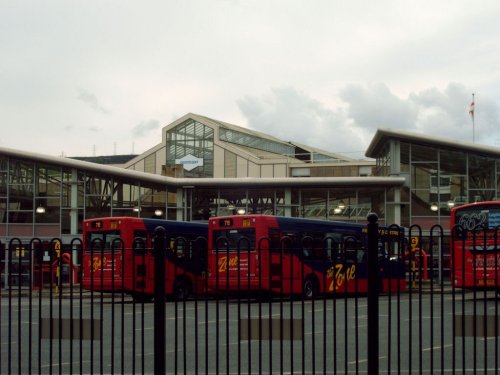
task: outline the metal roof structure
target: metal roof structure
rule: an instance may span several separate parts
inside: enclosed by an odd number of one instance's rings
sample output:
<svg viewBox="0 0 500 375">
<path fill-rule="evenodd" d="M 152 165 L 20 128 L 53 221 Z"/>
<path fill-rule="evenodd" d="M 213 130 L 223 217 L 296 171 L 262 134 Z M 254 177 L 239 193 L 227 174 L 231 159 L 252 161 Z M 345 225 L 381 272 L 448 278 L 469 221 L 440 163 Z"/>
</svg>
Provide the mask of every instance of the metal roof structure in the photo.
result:
<svg viewBox="0 0 500 375">
<path fill-rule="evenodd" d="M 8 156 L 68 168 L 73 168 L 98 174 L 136 181 L 140 181 L 174 187 L 258 187 L 266 186 L 285 187 L 385 187 L 404 185 L 404 177 L 297 177 L 275 178 L 177 178 L 164 176 L 105 165 L 63 157 L 56 157 L 32 152 L 0 147 L 0 155 Z"/>
<path fill-rule="evenodd" d="M 455 140 L 447 138 L 434 136 L 430 136 L 398 129 L 382 128 L 383 129 L 378 129 L 365 153 L 365 157 L 376 158 L 383 150 L 382 148 L 387 144 L 390 139 L 395 139 L 406 142 L 418 143 L 424 145 L 455 150 L 459 150 L 463 152 L 470 152 L 481 155 L 494 157 L 495 158 L 500 158 L 500 148 L 490 146 L 480 145 L 470 142 Z"/>
</svg>

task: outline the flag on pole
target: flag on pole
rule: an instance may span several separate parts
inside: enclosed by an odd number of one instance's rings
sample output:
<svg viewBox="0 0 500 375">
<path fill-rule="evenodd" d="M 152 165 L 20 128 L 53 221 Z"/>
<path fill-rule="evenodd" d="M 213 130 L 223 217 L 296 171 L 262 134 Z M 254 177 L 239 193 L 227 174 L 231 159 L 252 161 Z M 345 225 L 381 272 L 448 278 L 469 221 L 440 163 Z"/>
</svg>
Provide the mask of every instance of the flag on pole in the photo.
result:
<svg viewBox="0 0 500 375">
<path fill-rule="evenodd" d="M 475 107 L 475 103 L 474 92 L 472 95 L 472 100 L 470 106 L 469 113 L 471 117 L 472 122 L 473 138 L 473 143 L 475 143 L 475 134 L 474 117 Z"/>
<path fill-rule="evenodd" d="M 472 118 L 474 118 L 474 99 L 470 104 L 470 108 L 469 113 Z"/>
</svg>

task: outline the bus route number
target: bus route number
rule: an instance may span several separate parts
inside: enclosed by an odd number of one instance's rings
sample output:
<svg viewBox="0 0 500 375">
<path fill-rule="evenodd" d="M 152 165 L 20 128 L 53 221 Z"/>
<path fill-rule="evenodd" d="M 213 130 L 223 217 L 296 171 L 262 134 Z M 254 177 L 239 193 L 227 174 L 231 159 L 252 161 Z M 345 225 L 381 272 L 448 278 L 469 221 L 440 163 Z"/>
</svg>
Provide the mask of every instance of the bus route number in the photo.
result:
<svg viewBox="0 0 500 375">
<path fill-rule="evenodd" d="M 102 221 L 93 221 L 92 224 L 92 228 L 97 229 L 102 229 L 103 225 Z"/>
<path fill-rule="evenodd" d="M 231 227 L 233 224 L 233 220 L 230 218 L 224 218 L 226 219 L 222 219 L 219 221 L 219 225 L 222 227 Z"/>
</svg>

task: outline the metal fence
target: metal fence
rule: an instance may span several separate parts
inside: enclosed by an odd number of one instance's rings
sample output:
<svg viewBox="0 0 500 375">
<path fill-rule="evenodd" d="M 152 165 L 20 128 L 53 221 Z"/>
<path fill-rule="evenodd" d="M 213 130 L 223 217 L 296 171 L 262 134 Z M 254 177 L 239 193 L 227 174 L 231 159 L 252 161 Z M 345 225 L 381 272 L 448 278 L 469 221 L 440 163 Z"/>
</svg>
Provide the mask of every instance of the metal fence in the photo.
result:
<svg viewBox="0 0 500 375">
<path fill-rule="evenodd" d="M 463 374 L 474 373 L 497 374 L 499 366 L 498 312 L 497 283 L 491 288 L 456 288 L 451 281 L 454 273 L 442 275 L 443 231 L 438 225 L 430 229 L 430 248 L 428 253 L 410 248 L 411 238 L 422 237 L 422 228 L 412 227 L 405 234 L 405 246 L 392 255 L 405 262 L 407 269 L 404 289 L 380 291 L 377 253 L 379 239 L 376 218 L 371 217 L 368 225 L 368 291 L 363 293 L 320 294 L 311 299 L 303 298 L 301 294 L 265 296 L 248 293 L 221 293 L 214 295 L 206 291 L 185 300 L 173 300 L 164 293 L 162 261 L 155 262 L 155 273 L 160 279 L 155 285 L 154 304 L 133 299 L 125 290 L 103 292 L 81 288 L 81 268 L 71 267 L 63 248 L 79 248 L 78 239 L 67 245 L 56 239 L 45 244 L 35 238 L 28 243 L 15 239 L 0 245 L 4 250 L 0 307 L 1 322 L 0 373 L 87 374 L 137 373 L 200 374 L 356 374 L 375 373 L 400 374 Z M 159 231 L 154 250 L 161 260 L 166 245 Z M 43 268 L 44 256 L 50 265 Z"/>
</svg>

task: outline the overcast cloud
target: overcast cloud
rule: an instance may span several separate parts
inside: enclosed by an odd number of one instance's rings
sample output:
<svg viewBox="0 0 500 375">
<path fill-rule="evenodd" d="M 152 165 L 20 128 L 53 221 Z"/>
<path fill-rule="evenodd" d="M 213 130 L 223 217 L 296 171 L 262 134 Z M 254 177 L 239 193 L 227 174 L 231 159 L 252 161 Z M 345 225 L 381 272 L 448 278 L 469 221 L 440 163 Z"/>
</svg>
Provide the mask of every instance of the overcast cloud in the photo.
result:
<svg viewBox="0 0 500 375">
<path fill-rule="evenodd" d="M 159 121 L 155 120 L 147 120 L 149 121 L 144 121 L 134 127 L 132 133 L 134 137 L 141 137 L 145 136 L 152 131 L 160 128 L 160 124 Z"/>
<path fill-rule="evenodd" d="M 78 89 L 78 99 L 87 104 L 90 108 L 99 113 L 106 114 L 110 112 L 100 104 L 98 100 L 94 94 L 90 93 L 83 89 Z"/>
<path fill-rule="evenodd" d="M 352 157 L 362 157 L 377 128 L 393 128 L 469 141 L 473 138 L 472 122 L 468 112 L 473 92 L 476 99 L 474 135 L 476 143 L 500 147 L 500 21 L 500 1 L 489 0 L 473 3 L 469 1 L 351 1 L 255 0 L 251 1 L 205 0 L 129 2 L 115 0 L 78 2 L 59 0 L 18 1 L 4 0 L 0 3 L 0 116 L 2 123 L 0 146 L 57 155 L 85 155 L 142 152 L 161 142 L 161 128 L 189 112 L 261 131 L 283 139 L 313 146 Z"/>
</svg>

